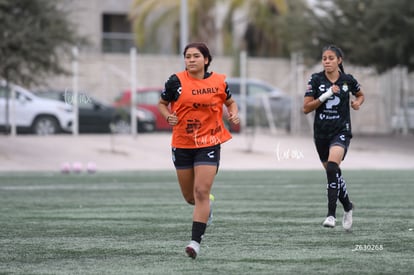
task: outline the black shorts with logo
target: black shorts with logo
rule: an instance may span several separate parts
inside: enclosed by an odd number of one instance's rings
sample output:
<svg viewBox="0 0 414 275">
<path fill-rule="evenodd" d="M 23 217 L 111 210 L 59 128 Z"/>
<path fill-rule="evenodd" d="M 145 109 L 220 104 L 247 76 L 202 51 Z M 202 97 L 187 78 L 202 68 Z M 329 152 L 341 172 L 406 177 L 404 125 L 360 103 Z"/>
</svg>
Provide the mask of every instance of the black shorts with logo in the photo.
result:
<svg viewBox="0 0 414 275">
<path fill-rule="evenodd" d="M 325 162 L 328 161 L 329 155 L 329 151 L 331 146 L 339 146 L 343 147 L 345 151 L 344 154 L 343 158 L 344 160 L 346 155 L 350 144 L 350 141 L 352 137 L 346 134 L 342 133 L 341 133 L 329 139 L 323 139 L 315 138 L 314 143 L 315 141 L 316 148 L 321 162 Z"/>
<path fill-rule="evenodd" d="M 220 144 L 214 146 L 199 148 L 193 148 L 189 149 L 185 148 L 178 148 L 172 147 L 172 158 L 174 165 L 176 169 L 187 169 L 192 168 L 199 165 L 210 165 L 219 167 L 220 157 L 220 153 L 221 149 Z"/>
</svg>

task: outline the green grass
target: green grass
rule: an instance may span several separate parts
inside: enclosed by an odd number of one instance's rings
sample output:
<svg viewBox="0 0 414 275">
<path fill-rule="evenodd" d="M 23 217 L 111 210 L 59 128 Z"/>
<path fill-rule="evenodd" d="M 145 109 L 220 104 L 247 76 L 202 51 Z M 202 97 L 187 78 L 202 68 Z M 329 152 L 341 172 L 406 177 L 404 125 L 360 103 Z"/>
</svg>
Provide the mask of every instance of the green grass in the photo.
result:
<svg viewBox="0 0 414 275">
<path fill-rule="evenodd" d="M 353 232 L 346 232 L 341 228 L 342 207 L 338 205 L 338 226 L 333 229 L 322 228 L 321 223 L 326 213 L 325 177 L 322 171 L 220 171 L 213 188 L 215 199 L 213 225 L 207 229 L 199 257 L 193 260 L 185 256 L 184 249 L 190 239 L 192 208 L 183 201 L 173 171 L 163 172 L 101 173 L 93 175 L 62 175 L 55 173 L 0 173 L 0 274 L 253 274 L 412 274 L 414 265 L 414 229 L 413 171 L 343 171 L 350 195 L 356 205 Z"/>
</svg>

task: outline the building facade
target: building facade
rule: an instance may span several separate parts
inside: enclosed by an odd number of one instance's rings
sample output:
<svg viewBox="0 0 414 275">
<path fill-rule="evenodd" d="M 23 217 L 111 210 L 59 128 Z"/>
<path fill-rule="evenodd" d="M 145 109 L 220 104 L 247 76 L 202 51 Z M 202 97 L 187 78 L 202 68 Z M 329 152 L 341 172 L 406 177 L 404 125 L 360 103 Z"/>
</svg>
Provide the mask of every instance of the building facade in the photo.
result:
<svg viewBox="0 0 414 275">
<path fill-rule="evenodd" d="M 133 0 L 60 0 L 63 8 L 68 12 L 70 19 L 77 28 L 80 35 L 87 37 L 91 44 L 81 48 L 78 60 L 79 64 L 79 90 L 109 103 L 113 102 L 121 91 L 130 87 L 131 63 L 129 52 L 134 45 L 134 38 L 128 16 Z M 366 101 L 363 108 L 357 112 L 352 112 L 353 120 L 353 129 L 355 133 L 391 133 L 391 118 L 398 108 L 398 103 L 393 103 L 390 90 L 395 88 L 400 82 L 392 75 L 379 75 L 369 68 L 352 67 L 347 65 L 347 71 L 351 72 L 361 84 L 366 95 Z M 306 68 L 288 59 L 266 58 L 247 58 L 246 73 L 248 77 L 261 79 L 287 92 L 295 99 L 297 115 L 301 118 L 301 126 L 309 132 L 310 128 L 309 116 L 304 117 L 301 111 L 301 106 L 307 81 L 311 73 L 323 68 L 318 64 L 311 68 Z M 158 55 L 147 55 L 137 52 L 135 77 L 138 87 L 158 87 L 163 86 L 166 79 L 174 72 L 184 69 L 182 56 L 157 54 Z M 213 55 L 213 61 L 210 69 L 233 77 L 239 71 L 237 63 L 233 57 L 225 56 L 217 56 Z M 58 76 L 51 78 L 48 82 L 48 86 L 59 90 L 72 88 L 73 78 L 69 76 Z M 413 74 L 405 78 L 410 83 L 414 83 Z M 66 64 L 69 71 L 71 67 L 71 60 L 67 60 Z"/>
</svg>

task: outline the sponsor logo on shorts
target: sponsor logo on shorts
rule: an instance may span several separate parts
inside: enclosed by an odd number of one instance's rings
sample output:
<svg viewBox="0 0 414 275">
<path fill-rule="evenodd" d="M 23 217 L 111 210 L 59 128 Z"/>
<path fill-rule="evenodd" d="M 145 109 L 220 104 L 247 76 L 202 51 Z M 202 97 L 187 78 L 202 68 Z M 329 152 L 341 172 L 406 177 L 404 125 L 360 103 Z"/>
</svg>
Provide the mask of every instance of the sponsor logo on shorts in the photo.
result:
<svg viewBox="0 0 414 275">
<path fill-rule="evenodd" d="M 215 157 L 214 153 L 215 155 L 215 151 L 210 151 L 212 152 L 207 153 L 207 156 L 211 159 L 213 159 Z"/>
</svg>

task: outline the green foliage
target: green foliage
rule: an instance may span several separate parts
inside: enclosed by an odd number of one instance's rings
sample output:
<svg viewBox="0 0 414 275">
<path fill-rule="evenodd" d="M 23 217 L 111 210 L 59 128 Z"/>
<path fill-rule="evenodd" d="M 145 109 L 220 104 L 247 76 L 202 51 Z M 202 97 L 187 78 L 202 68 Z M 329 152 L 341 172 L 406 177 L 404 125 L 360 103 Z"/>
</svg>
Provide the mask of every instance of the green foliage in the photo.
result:
<svg viewBox="0 0 414 275">
<path fill-rule="evenodd" d="M 77 37 L 73 28 L 69 22 L 65 13 L 61 10 L 57 8 L 55 1 L 47 0 L 0 0 L 0 77 L 12 82 L 19 84 L 28 85 L 42 82 L 48 74 L 58 74 L 67 73 L 64 68 L 59 62 L 63 57 L 71 53 L 71 46 L 77 43 L 85 40 Z"/>
<path fill-rule="evenodd" d="M 398 66 L 406 66 L 410 72 L 414 70 L 414 21 L 414 2 L 409 0 L 384 0 L 380 1 L 374 0 L 319 0 L 317 7 L 311 14 L 311 23 L 313 30 L 306 38 L 309 42 L 303 41 L 309 50 L 306 54 L 320 57 L 321 48 L 327 44 L 336 44 L 345 51 L 345 60 L 353 64 L 365 66 L 373 66 L 380 72 Z"/>
<path fill-rule="evenodd" d="M 288 1 L 288 12 L 282 16 L 279 20 L 280 24 L 279 30 L 280 34 L 280 42 L 281 48 L 279 56 L 290 57 L 291 53 L 300 52 L 306 52 L 308 46 L 309 40 L 313 32 L 312 26 L 309 24 L 310 18 L 310 11 L 307 4 L 304 0 L 298 0 L 294 1 Z"/>
<path fill-rule="evenodd" d="M 241 49 L 246 49 L 251 56 L 279 56 L 282 48 L 282 42 L 279 35 L 281 22 L 278 18 L 287 13 L 288 7 L 286 0 L 253 1 L 249 0 L 224 0 L 210 1 L 188 0 L 189 36 L 189 41 L 203 41 L 213 47 L 217 40 L 222 41 L 224 54 L 234 54 L 235 45 L 241 45 Z M 134 28 L 137 44 L 142 52 L 159 52 L 164 44 L 170 44 L 174 53 L 178 51 L 179 32 L 180 18 L 180 0 L 163 1 L 155 0 L 135 0 L 130 15 Z M 246 24 L 248 27 L 241 41 L 233 42 L 234 24 Z M 235 12 L 244 10 L 246 14 L 239 22 L 233 22 Z M 215 14 L 218 6 L 226 11 L 226 15 L 222 20 Z M 223 28 L 218 32 L 216 28 L 217 24 Z"/>
<path fill-rule="evenodd" d="M 281 25 L 280 19 L 281 13 L 275 5 L 275 3 L 266 2 L 268 3 L 260 4 L 256 3 L 249 8 L 249 20 L 244 37 L 247 52 L 249 56 L 259 56 L 263 57 L 270 56 L 276 56 L 280 55 L 281 41 L 280 37 Z"/>
<path fill-rule="evenodd" d="M 406 66 L 409 71 L 414 71 L 414 1 L 408 0 L 317 0 L 315 6 L 309 6 L 306 0 L 284 1 L 255 1 L 237 0 L 227 1 L 227 14 L 224 18 L 220 35 L 216 33 L 214 27 L 214 16 L 215 3 L 224 3 L 224 1 L 195 1 L 189 0 L 190 26 L 190 40 L 201 40 L 214 45 L 214 40 L 221 36 L 223 53 L 227 55 L 234 55 L 236 51 L 243 49 L 247 50 L 249 56 L 272 57 L 288 57 L 294 52 L 302 52 L 306 60 L 313 63 L 320 59 L 322 47 L 328 44 L 336 44 L 345 51 L 345 62 L 363 66 L 373 66 L 380 72 L 387 70 L 396 66 Z M 156 35 L 160 29 L 166 26 L 173 26 L 173 46 L 178 45 L 179 35 L 177 30 L 179 25 L 179 1 L 135 0 L 133 15 L 138 44 L 142 46 L 144 50 L 160 51 L 162 41 L 156 41 Z M 246 24 L 247 28 L 241 41 L 233 41 L 235 30 L 239 24 Z M 234 15 L 239 11 L 244 9 L 247 14 L 243 17 L 234 22 Z M 240 45 L 238 49 L 235 45 Z"/>
</svg>

